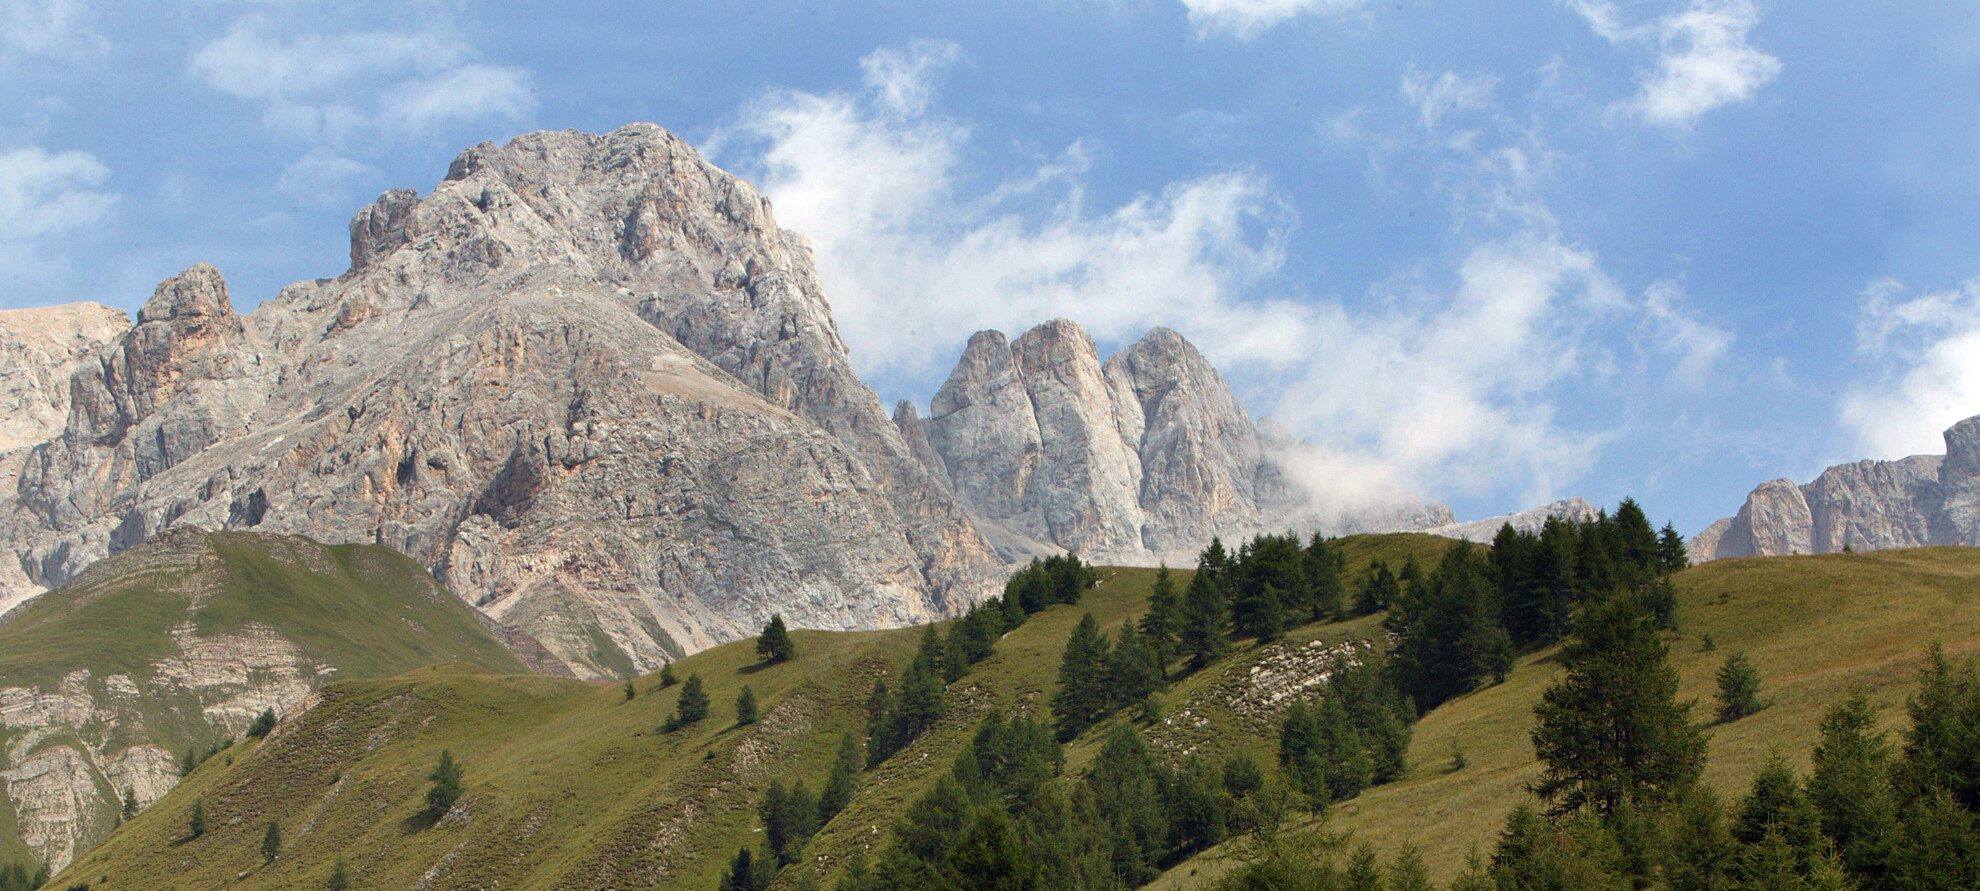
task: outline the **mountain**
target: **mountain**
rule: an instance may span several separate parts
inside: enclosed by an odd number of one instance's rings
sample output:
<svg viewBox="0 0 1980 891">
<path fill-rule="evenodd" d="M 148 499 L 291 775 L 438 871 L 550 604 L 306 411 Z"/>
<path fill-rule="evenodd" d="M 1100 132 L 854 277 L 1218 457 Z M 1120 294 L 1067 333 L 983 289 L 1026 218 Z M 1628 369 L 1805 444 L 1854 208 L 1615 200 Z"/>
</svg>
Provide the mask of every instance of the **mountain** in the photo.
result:
<svg viewBox="0 0 1980 891">
<path fill-rule="evenodd" d="M 473 609 L 452 596 L 416 563 L 389 549 L 372 545 L 327 546 L 299 536 L 209 532 L 185 524 L 91 566 L 69 583 L 0 616 L 0 775 L 6 783 L 0 825 L 15 829 L 0 839 L 0 851 L 19 844 L 56 870 L 114 829 L 127 791 L 143 806 L 165 795 L 178 781 L 183 754 L 241 734 L 264 709 L 292 713 L 330 679 L 382 677 L 441 662 L 469 663 L 503 673 L 529 670 Z M 557 664 L 539 649 L 535 663 Z"/>
<path fill-rule="evenodd" d="M 1060 319 L 1037 326 L 1013 341 L 994 329 L 976 333 L 922 419 L 907 402 L 897 408 L 894 421 L 933 476 L 944 481 L 1008 559 L 1067 549 L 1103 563 L 1188 565 L 1215 535 L 1234 541 L 1263 531 L 1348 532 L 1413 530 L 1450 524 L 1454 519 L 1443 506 L 1404 504 L 1382 511 L 1315 513 L 1310 499 L 1288 480 L 1282 461 L 1300 445 L 1274 427 L 1260 431 L 1213 366 L 1180 334 L 1159 326 L 1103 362 L 1093 339 L 1074 322 Z"/>
<path fill-rule="evenodd" d="M 1691 540 L 1689 547 L 1694 562 L 1732 557 L 1835 553 L 1845 550 L 1866 551 L 1934 545 L 1980 545 L 1980 416 L 1963 420 L 1945 431 L 1946 455 L 1917 455 L 1893 461 L 1866 460 L 1830 467 L 1806 486 L 1781 478 L 1756 486 L 1735 516 L 1716 521 Z"/>
<path fill-rule="evenodd" d="M 94 891 L 160 887 L 315 888 L 341 856 L 356 887 L 449 889 L 478 887 L 710 889 L 740 845 L 758 849 L 765 839 L 755 807 L 772 780 L 820 789 L 842 734 L 864 732 L 866 696 L 878 676 L 896 680 L 915 652 L 918 628 L 861 633 L 796 632 L 796 658 L 764 666 L 748 641 L 712 648 L 675 664 L 677 676 L 700 675 L 715 706 L 710 719 L 676 734 L 656 732 L 681 692 L 646 676 L 628 701 L 620 687 L 436 668 L 389 679 L 339 682 L 260 743 L 241 742 L 56 878 L 56 888 L 87 880 Z M 1980 639 L 1980 550 L 1931 549 L 1737 562 L 1691 568 L 1675 576 L 1685 634 L 1669 647 L 1683 699 L 1708 700 L 1727 652 L 1749 654 L 1774 704 L 1754 716 L 1712 728 L 1706 782 L 1733 803 L 1776 751 L 1804 769 L 1824 709 L 1853 692 L 1866 692 L 1886 716 L 1899 721 L 1922 654 L 1933 640 L 1958 653 Z M 1426 714 L 1414 729 L 1404 776 L 1335 805 L 1320 830 L 1352 833 L 1340 854 L 1367 840 L 1386 857 L 1413 843 L 1440 883 L 1459 874 L 1469 853 L 1489 855 L 1508 814 L 1540 771 L 1528 735 L 1541 691 L 1561 674 L 1556 649 L 1525 654 L 1507 677 Z M 1049 607 L 998 641 L 994 653 L 952 684 L 935 727 L 899 753 L 861 774 L 852 803 L 814 836 L 801 862 L 829 889 L 857 851 L 877 859 L 911 805 L 947 773 L 989 707 L 1044 715 L 1069 635 L 1087 612 L 1110 630 L 1142 614 L 1153 572 L 1109 568 L 1080 604 Z M 1174 765 L 1193 753 L 1213 766 L 1242 751 L 1276 773 L 1276 720 L 1295 692 L 1319 689 L 1341 647 L 1383 639 L 1379 616 L 1293 629 L 1284 643 L 1244 646 L 1170 687 L 1159 720 L 1130 719 L 1158 760 Z M 1450 540 L 1419 535 L 1355 536 L 1339 544 L 1350 568 L 1376 558 L 1433 565 Z M 450 816 L 431 828 L 416 819 L 431 768 L 443 747 L 465 768 L 464 795 Z M 1201 887 L 1258 851 L 1240 839 L 1176 865 L 1151 888 Z M 1068 744 L 1061 788 L 1071 788 L 1092 768 L 1110 727 L 1102 724 Z M 747 684 L 762 704 L 756 724 L 736 726 L 732 702 Z M 258 846 L 269 821 L 282 827 L 282 856 L 264 864 Z M 187 818 L 197 799 L 208 813 L 209 834 L 187 840 Z M 1295 843 L 1309 830 L 1295 819 L 1280 838 Z M 806 887 L 788 870 L 776 888 Z M 1460 748 L 1468 764 L 1450 766 Z"/>
<path fill-rule="evenodd" d="M 95 349 L 75 348 L 64 424 L 20 458 L 18 486 L 0 506 L 0 539 L 22 576 L 0 578 L 15 598 L 70 581 L 86 567 L 176 524 L 306 534 L 323 541 L 379 543 L 414 557 L 457 595 L 533 637 L 581 676 L 626 676 L 756 629 L 774 611 L 801 627 L 874 628 L 928 621 L 987 594 L 1001 581 L 1001 561 L 942 482 L 930 473 L 851 368 L 803 238 L 777 227 L 764 198 L 659 127 L 635 124 L 604 135 L 549 131 L 464 151 L 431 194 L 388 191 L 351 221 L 349 270 L 334 278 L 297 282 L 246 315 L 236 313 L 221 272 L 202 263 L 162 283 L 131 327 Z"/>
</svg>

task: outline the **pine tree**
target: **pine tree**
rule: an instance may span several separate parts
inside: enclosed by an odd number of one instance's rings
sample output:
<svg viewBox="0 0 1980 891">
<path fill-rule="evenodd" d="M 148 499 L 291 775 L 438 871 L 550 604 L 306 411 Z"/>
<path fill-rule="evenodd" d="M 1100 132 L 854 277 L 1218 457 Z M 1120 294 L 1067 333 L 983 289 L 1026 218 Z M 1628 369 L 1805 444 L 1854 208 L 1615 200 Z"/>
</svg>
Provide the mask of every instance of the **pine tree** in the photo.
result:
<svg viewBox="0 0 1980 891">
<path fill-rule="evenodd" d="M 1323 735 L 1318 714 L 1310 705 L 1302 701 L 1295 703 L 1288 709 L 1281 722 L 1279 753 L 1280 766 L 1295 788 L 1311 801 L 1315 810 L 1323 809 L 1329 797 Z"/>
<path fill-rule="evenodd" d="M 1141 635 L 1136 634 L 1132 622 L 1123 625 L 1108 657 L 1106 684 L 1109 711 L 1145 702 L 1164 687 L 1166 681 L 1162 663 L 1158 654 Z"/>
<path fill-rule="evenodd" d="M 1183 652 L 1191 657 L 1193 669 L 1201 669 L 1222 655 L 1229 644 L 1229 615 L 1224 595 L 1212 573 L 1206 571 L 1207 562 L 1194 576 L 1184 595 L 1180 636 Z"/>
<path fill-rule="evenodd" d="M 1387 876 L 1389 891 L 1434 891 L 1427 866 L 1424 862 L 1419 851 L 1412 845 L 1405 844 L 1396 854 L 1388 869 Z"/>
<path fill-rule="evenodd" d="M 189 837 L 195 839 L 203 836 L 207 830 L 207 818 L 202 799 L 196 798 L 188 821 Z"/>
<path fill-rule="evenodd" d="M 437 822 L 451 810 L 462 792 L 463 771 L 451 757 L 450 750 L 443 749 L 433 770 L 427 778 L 434 784 L 425 793 L 426 807 L 424 813 L 429 822 Z"/>
<path fill-rule="evenodd" d="M 748 848 L 745 846 L 740 848 L 728 869 L 723 873 L 719 886 L 720 891 L 763 891 L 768 888 L 775 875 L 774 869 L 765 864 L 760 864 Z"/>
<path fill-rule="evenodd" d="M 1086 613 L 1075 627 L 1064 650 L 1059 673 L 1059 687 L 1052 700 L 1051 708 L 1059 740 L 1070 740 L 1095 723 L 1107 713 L 1110 702 L 1107 643 L 1100 635 L 1097 621 L 1091 613 Z"/>
<path fill-rule="evenodd" d="M 976 809 L 966 830 L 950 854 L 947 872 L 967 879 L 966 887 L 986 891 L 1030 891 L 1040 886 L 1037 866 L 1026 854 L 1021 836 L 1009 817 L 999 808 L 985 806 Z"/>
<path fill-rule="evenodd" d="M 266 737 L 273 730 L 277 723 L 277 718 L 272 708 L 268 708 L 258 716 L 246 732 L 246 737 L 257 739 Z"/>
<path fill-rule="evenodd" d="M 1254 638 L 1263 644 L 1278 640 L 1284 633 L 1284 599 L 1280 590 L 1274 585 L 1268 583 L 1254 586 L 1243 596 L 1232 602 L 1231 610 L 1233 619 L 1232 623 L 1238 636 Z"/>
<path fill-rule="evenodd" d="M 1305 552 L 1305 573 L 1311 593 L 1309 619 L 1313 621 L 1333 621 L 1347 617 L 1347 596 L 1341 557 L 1325 538 L 1316 533 L 1311 538 Z"/>
<path fill-rule="evenodd" d="M 759 804 L 758 811 L 764 824 L 766 842 L 780 866 L 798 862 L 804 845 L 817 830 L 819 825 L 819 803 L 801 780 L 786 790 L 780 782 L 773 781 Z"/>
<path fill-rule="evenodd" d="M 1897 788 L 1904 804 L 1926 797 L 1934 787 L 1945 790 L 1959 807 L 1969 813 L 1980 812 L 1980 663 L 1970 658 L 1956 664 L 1948 659 L 1940 646 L 1932 646 L 1920 675 L 1920 687 L 1906 702 L 1913 725 L 1905 735 L 1901 761 L 1893 770 Z"/>
<path fill-rule="evenodd" d="M 349 891 L 350 885 L 347 866 L 343 857 L 339 856 L 334 861 L 325 883 L 326 891 Z"/>
<path fill-rule="evenodd" d="M 623 686 L 623 693 L 624 701 L 631 702 L 636 696 L 636 690 L 632 681 L 628 680 Z"/>
<path fill-rule="evenodd" d="M 682 726 L 691 725 L 706 718 L 710 708 L 710 700 L 698 673 L 691 673 L 683 684 L 676 706 L 679 722 Z"/>
<path fill-rule="evenodd" d="M 735 707 L 737 717 L 735 722 L 739 725 L 749 725 L 756 722 L 758 715 L 758 708 L 756 698 L 750 685 L 744 685 L 736 700 Z"/>
<path fill-rule="evenodd" d="M 784 621 L 779 614 L 774 614 L 759 636 L 756 643 L 756 652 L 771 664 L 781 663 L 792 658 L 795 653 L 795 648 Z"/>
<path fill-rule="evenodd" d="M 927 641 L 934 639 L 932 632 L 924 642 L 924 647 L 902 676 L 898 705 L 898 718 L 894 722 L 894 733 L 897 744 L 903 746 L 917 738 L 940 717 L 944 702 L 944 688 L 939 663 L 939 639 L 932 648 Z"/>
<path fill-rule="evenodd" d="M 1166 675 L 1167 668 L 1180 654 L 1182 612 L 1182 604 L 1169 570 L 1165 564 L 1159 566 L 1148 599 L 1148 608 L 1140 623 L 1141 636 L 1154 650 Z"/>
<path fill-rule="evenodd" d="M 1732 836 L 1742 847 L 1733 860 L 1731 872 L 1735 879 L 1750 885 L 1766 886 L 1768 877 L 1779 872 L 1779 862 L 1790 861 L 1794 875 L 1809 875 L 1821 853 L 1820 819 L 1794 772 L 1784 759 L 1776 755 L 1757 774 L 1751 791 L 1741 802 L 1731 827 Z"/>
<path fill-rule="evenodd" d="M 1175 856 L 1182 857 L 1214 846 L 1222 841 L 1226 833 L 1227 815 L 1221 788 L 1222 779 L 1208 764 L 1192 754 L 1166 787 L 1166 810 L 1171 816 L 1170 846 Z"/>
<path fill-rule="evenodd" d="M 1389 609 L 1391 605 L 1400 595 L 1400 582 L 1383 560 L 1372 560 L 1361 583 L 1357 589 L 1353 611 L 1355 615 L 1367 615 Z"/>
<path fill-rule="evenodd" d="M 1736 651 L 1728 655 L 1717 673 L 1717 717 L 1722 724 L 1735 721 L 1755 713 L 1765 707 L 1758 694 L 1760 682 L 1757 670 L 1743 652 Z"/>
<path fill-rule="evenodd" d="M 181 762 L 180 768 L 182 777 L 189 776 L 196 770 L 200 763 L 195 747 L 189 747 Z"/>
<path fill-rule="evenodd" d="M 671 662 L 663 664 L 659 679 L 661 689 L 666 689 L 678 682 L 672 668 Z"/>
<path fill-rule="evenodd" d="M 282 838 L 278 823 L 271 821 L 267 827 L 261 845 L 261 852 L 265 861 L 272 861 L 280 855 L 282 844 Z"/>
<path fill-rule="evenodd" d="M 842 737 L 841 744 L 826 783 L 821 791 L 819 805 L 821 823 L 828 822 L 848 805 L 857 791 L 857 777 L 864 762 L 858 737 L 851 732 Z"/>
<path fill-rule="evenodd" d="M 892 724 L 896 711 L 893 698 L 883 678 L 877 678 L 867 701 L 868 766 L 877 765 L 899 749 Z"/>
<path fill-rule="evenodd" d="M 1356 846 L 1350 857 L 1348 868 L 1343 878 L 1345 891 L 1384 891 L 1384 883 L 1377 854 L 1372 846 L 1364 842 Z"/>
<path fill-rule="evenodd" d="M 1658 546 L 1658 560 L 1664 573 L 1673 573 L 1688 567 L 1690 561 L 1686 545 L 1682 537 L 1671 523 L 1667 523 L 1659 533 Z"/>
<path fill-rule="evenodd" d="M 139 813 L 139 807 L 133 787 L 127 786 L 123 800 L 121 812 L 121 820 L 128 821 L 132 819 Z"/>
<path fill-rule="evenodd" d="M 1419 712 L 1426 712 L 1454 696 L 1468 692 L 1488 680 L 1502 680 L 1512 665 L 1512 643 L 1499 619 L 1498 588 L 1489 578 L 1490 566 L 1480 548 L 1460 546 L 1447 549 L 1436 571 L 1421 583 L 1412 583 L 1392 606 L 1384 625 L 1399 636 L 1389 661 L 1399 687 L 1412 698 Z"/>
<path fill-rule="evenodd" d="M 1669 843 L 1663 854 L 1663 873 L 1672 891 L 1718 891 L 1729 886 L 1728 872 L 1732 867 L 1735 846 L 1727 827 L 1726 810 L 1709 785 L 1699 784 L 1687 793 L 1671 812 L 1666 832 Z"/>
<path fill-rule="evenodd" d="M 1847 870 L 1871 884 L 1876 884 L 1888 873 L 1891 842 L 1897 811 L 1887 781 L 1891 748 L 1884 733 L 1878 731 L 1875 711 L 1867 697 L 1859 693 L 1827 710 L 1821 722 L 1821 740 L 1813 752 L 1813 771 L 1808 781 L 1809 798 L 1821 817 L 1822 834 L 1832 841 Z"/>
<path fill-rule="evenodd" d="M 1702 771 L 1706 745 L 1701 731 L 1689 722 L 1691 704 L 1676 701 L 1678 677 L 1651 619 L 1635 598 L 1626 595 L 1589 607 L 1578 624 L 1576 637 L 1560 652 L 1565 676 L 1543 692 L 1532 735 L 1535 751 L 1547 770 L 1535 790 L 1565 812 L 1588 807 L 1606 815 L 1627 804 L 1658 804 L 1675 800 L 1693 785 Z"/>
</svg>

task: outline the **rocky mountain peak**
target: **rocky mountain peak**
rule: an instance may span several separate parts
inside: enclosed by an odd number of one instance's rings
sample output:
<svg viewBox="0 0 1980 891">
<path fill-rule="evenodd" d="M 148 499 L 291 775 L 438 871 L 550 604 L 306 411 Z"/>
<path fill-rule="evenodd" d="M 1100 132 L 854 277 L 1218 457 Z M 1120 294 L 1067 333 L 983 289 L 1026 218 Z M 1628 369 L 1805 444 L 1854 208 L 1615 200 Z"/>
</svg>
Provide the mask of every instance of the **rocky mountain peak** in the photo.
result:
<svg viewBox="0 0 1980 891">
<path fill-rule="evenodd" d="M 1959 421 L 1942 433 L 1947 450 L 1944 462 L 1941 466 L 1941 473 L 1949 477 L 1959 479 L 1980 478 L 1980 415 Z"/>
<path fill-rule="evenodd" d="M 138 313 L 139 325 L 170 322 L 191 323 L 196 320 L 209 319 L 227 329 L 237 331 L 240 327 L 229 297 L 226 283 L 219 270 L 208 263 L 199 263 L 161 282 Z"/>
</svg>

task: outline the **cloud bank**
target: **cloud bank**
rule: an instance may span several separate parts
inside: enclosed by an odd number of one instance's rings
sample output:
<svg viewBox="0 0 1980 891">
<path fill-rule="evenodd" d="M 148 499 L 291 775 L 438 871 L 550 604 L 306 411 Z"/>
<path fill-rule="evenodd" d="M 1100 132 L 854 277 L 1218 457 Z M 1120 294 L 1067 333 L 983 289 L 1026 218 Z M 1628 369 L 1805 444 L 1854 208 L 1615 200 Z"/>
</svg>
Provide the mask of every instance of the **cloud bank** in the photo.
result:
<svg viewBox="0 0 1980 891">
<path fill-rule="evenodd" d="M 1446 274 L 1411 275 L 1376 287 L 1362 300 L 1274 297 L 1296 215 L 1264 176 L 1240 168 L 1173 182 L 1113 207 L 1090 207 L 1083 187 L 1094 153 L 1078 142 L 1017 176 L 983 186 L 964 177 L 972 128 L 936 112 L 940 78 L 962 53 L 954 44 L 922 42 L 868 56 L 861 89 L 829 93 L 774 91 L 751 104 L 707 146 L 719 162 L 747 172 L 774 202 L 780 224 L 810 235 L 840 329 L 864 375 L 888 392 L 931 393 L 972 331 L 993 327 L 1013 334 L 1053 317 L 1073 318 L 1103 342 L 1131 340 L 1157 324 L 1181 330 L 1229 375 L 1276 400 L 1254 405 L 1318 447 L 1294 473 L 1328 503 L 1370 507 L 1435 482 L 1467 494 L 1512 488 L 1529 502 L 1550 499 L 1589 466 L 1605 435 L 1564 426 L 1556 403 L 1569 390 L 1614 385 L 1618 369 L 1631 360 L 1600 345 L 1606 341 L 1635 342 L 1664 373 L 1647 376 L 1658 385 L 1699 379 L 1722 354 L 1730 337 L 1686 314 L 1680 289 L 1670 282 L 1633 296 L 1606 275 L 1595 252 L 1565 236 L 1539 196 L 1549 162 L 1545 147 L 1513 132 L 1510 144 L 1430 134 L 1443 122 L 1490 107 L 1491 78 L 1410 70 L 1399 89 L 1418 126 L 1412 145 L 1448 157 L 1447 189 L 1462 229 L 1477 232 Z"/>
<path fill-rule="evenodd" d="M 1944 451 L 1942 432 L 1953 423 L 1980 413 L 1980 277 L 1947 289 L 1916 294 L 1892 279 L 1872 283 L 1861 295 L 1856 349 L 1862 380 L 1843 395 L 1841 419 L 1871 456 L 1887 458 Z"/>
</svg>

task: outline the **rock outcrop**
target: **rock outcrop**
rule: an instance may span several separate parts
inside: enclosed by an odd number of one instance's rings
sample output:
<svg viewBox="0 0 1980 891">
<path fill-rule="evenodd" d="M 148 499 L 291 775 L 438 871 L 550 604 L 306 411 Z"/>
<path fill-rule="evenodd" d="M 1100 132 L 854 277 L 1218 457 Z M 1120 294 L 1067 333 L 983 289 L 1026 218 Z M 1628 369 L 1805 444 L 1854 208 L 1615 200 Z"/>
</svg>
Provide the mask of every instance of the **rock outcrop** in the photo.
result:
<svg viewBox="0 0 1980 891">
<path fill-rule="evenodd" d="M 1549 519 L 1554 518 L 1577 524 L 1595 521 L 1599 513 L 1598 509 L 1583 498 L 1573 497 L 1538 507 L 1506 515 L 1461 523 L 1449 523 L 1420 530 L 1431 534 L 1480 543 L 1490 543 L 1505 525 L 1510 524 L 1517 532 L 1538 534 Z"/>
<path fill-rule="evenodd" d="M 1382 508 L 1319 512 L 1277 462 L 1303 446 L 1275 427 L 1255 425 L 1219 373 L 1186 339 L 1161 327 L 1102 362 L 1094 341 L 1073 322 L 1055 319 L 1010 342 L 998 331 L 977 332 L 932 402 L 927 419 L 918 419 L 909 405 L 896 410 L 895 420 L 910 440 L 927 439 L 931 474 L 949 480 L 954 493 L 1008 560 L 1063 548 L 1104 563 L 1189 563 L 1215 535 L 1237 540 L 1264 531 L 1347 533 L 1429 529 L 1454 522 L 1447 508 L 1401 501 Z"/>
<path fill-rule="evenodd" d="M 617 675 L 652 669 L 671 657 L 752 632 L 774 611 L 804 627 L 887 627 L 936 618 L 993 590 L 1003 570 L 989 543 L 856 375 L 835 329 L 805 240 L 776 226 L 766 200 L 658 126 L 634 125 L 607 134 L 537 133 L 464 151 L 432 194 L 390 191 L 353 218 L 349 270 L 337 278 L 297 282 L 247 315 L 236 315 L 218 271 L 199 265 L 162 284 L 131 330 L 80 364 L 62 430 L 27 455 L 0 536 L 22 568 L 11 590 L 63 584 L 89 565 L 176 524 L 303 533 L 325 541 L 382 543 L 416 558 L 458 595 L 528 633 L 581 675 Z"/>
<path fill-rule="evenodd" d="M 1732 557 L 1830 553 L 1941 545 L 1980 545 L 1980 416 L 1961 421 L 1945 432 L 1946 456 L 1920 455 L 1892 461 L 1866 460 L 1830 467 L 1809 484 L 1799 486 L 1787 479 L 1771 480 L 1755 488 L 1735 516 L 1717 521 L 1691 540 L 1689 547 L 1693 562 Z"/>
<path fill-rule="evenodd" d="M 131 326 L 123 311 L 92 303 L 79 303 L 34 309 L 0 310 L 0 453 L 47 440 L 63 431 L 69 411 L 70 378 L 89 356 L 119 336 Z"/>
<path fill-rule="evenodd" d="M 84 570 L 74 581 L 0 618 L 0 775 L 22 843 L 55 871 L 114 829 L 127 793 L 142 809 L 178 783 L 183 754 L 242 734 L 263 710 L 291 713 L 330 678 L 389 675 L 436 661 L 470 662 L 499 672 L 523 669 L 477 614 L 405 558 L 381 548 L 364 547 L 340 553 L 302 537 L 212 533 L 184 524 Z M 353 610 L 385 616 L 375 627 L 338 627 Z M 291 605 L 298 597 L 333 613 L 320 616 L 298 615 Z"/>
</svg>

